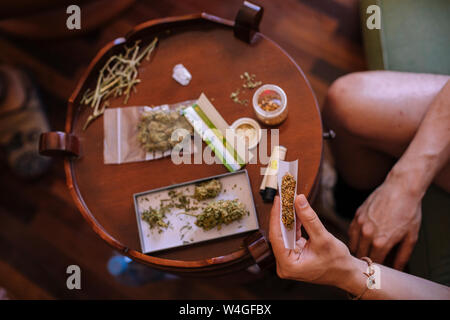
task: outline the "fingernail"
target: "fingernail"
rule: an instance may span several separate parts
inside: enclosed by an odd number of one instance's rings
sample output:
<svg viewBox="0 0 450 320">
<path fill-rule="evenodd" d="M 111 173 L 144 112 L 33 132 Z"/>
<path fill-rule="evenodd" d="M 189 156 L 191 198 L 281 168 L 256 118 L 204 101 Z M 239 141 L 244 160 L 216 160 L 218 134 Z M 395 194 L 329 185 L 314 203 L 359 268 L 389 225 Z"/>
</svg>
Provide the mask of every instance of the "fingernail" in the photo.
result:
<svg viewBox="0 0 450 320">
<path fill-rule="evenodd" d="M 299 204 L 301 208 L 304 208 L 308 206 L 308 202 L 306 198 L 303 194 L 301 194 L 297 197 L 299 197 Z"/>
</svg>

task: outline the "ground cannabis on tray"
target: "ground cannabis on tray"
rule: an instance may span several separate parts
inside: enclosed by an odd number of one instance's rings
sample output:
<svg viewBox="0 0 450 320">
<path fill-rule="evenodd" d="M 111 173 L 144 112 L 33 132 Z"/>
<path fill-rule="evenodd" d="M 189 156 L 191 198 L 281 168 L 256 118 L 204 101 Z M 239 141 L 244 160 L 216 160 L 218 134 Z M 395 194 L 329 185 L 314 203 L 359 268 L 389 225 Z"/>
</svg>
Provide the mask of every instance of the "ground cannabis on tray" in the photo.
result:
<svg viewBox="0 0 450 320">
<path fill-rule="evenodd" d="M 222 187 L 220 181 L 216 180 L 217 179 L 213 179 L 208 181 L 199 184 L 195 186 L 194 196 L 193 196 L 196 200 L 200 201 L 211 198 L 215 198 L 220 192 Z"/>
<path fill-rule="evenodd" d="M 170 226 L 167 220 L 166 214 L 170 213 L 175 208 L 184 210 L 178 213 L 188 215 L 196 218 L 195 224 L 206 231 L 210 230 L 216 227 L 220 230 L 223 224 L 227 225 L 233 222 L 241 219 L 245 215 L 249 215 L 249 212 L 242 203 L 237 200 L 224 200 L 212 201 L 201 207 L 197 206 L 199 201 L 214 198 L 220 193 L 222 186 L 220 182 L 216 178 L 196 185 L 194 195 L 185 195 L 182 191 L 170 190 L 168 193 L 169 198 L 160 199 L 160 204 L 159 208 L 150 208 L 142 213 L 142 220 L 148 223 L 151 229 L 157 228 L 159 233 Z M 180 229 L 180 233 L 192 228 L 189 223 Z M 191 198 L 194 198 L 194 206 L 191 202 Z M 184 239 L 184 234 L 182 234 L 180 239 Z M 201 209 L 201 213 L 196 213 Z"/>
<path fill-rule="evenodd" d="M 142 212 L 142 219 L 149 224 L 150 229 L 157 228 L 160 233 L 169 226 L 169 222 L 165 221 L 167 213 L 170 213 L 173 208 L 184 209 L 185 213 L 187 214 L 192 211 L 195 211 L 199 208 L 195 206 L 191 206 L 191 202 L 190 197 L 185 195 L 181 192 L 177 192 L 171 189 L 168 193 L 169 198 L 164 199 L 160 199 L 160 205 L 158 209 L 149 207 L 149 209 Z"/>
<path fill-rule="evenodd" d="M 193 135 L 193 129 L 186 119 L 181 115 L 180 110 L 183 108 L 181 107 L 176 110 L 154 110 L 144 111 L 138 124 L 138 134 L 137 139 L 143 149 L 148 152 L 157 151 L 165 151 L 170 149 L 183 140 L 186 135 Z M 175 132 L 175 137 L 173 136 Z"/>
<path fill-rule="evenodd" d="M 160 199 L 161 203 L 165 203 L 167 200 L 167 202 L 164 206 L 165 208 L 172 209 L 172 208 L 183 209 L 186 211 L 184 212 L 189 212 L 194 211 L 198 209 L 199 208 L 195 206 L 191 206 L 191 201 L 190 196 L 186 195 L 182 192 L 178 192 L 174 190 L 170 190 L 168 193 L 169 197 L 169 199 Z"/>
<path fill-rule="evenodd" d="M 197 218 L 195 224 L 205 230 L 209 230 L 217 226 L 218 230 L 220 230 L 223 224 L 227 225 L 233 222 L 241 219 L 245 215 L 249 215 L 249 211 L 247 211 L 245 207 L 242 203 L 235 199 L 236 200 L 222 200 L 210 202 L 201 214 L 197 215 Z"/>
<path fill-rule="evenodd" d="M 144 211 L 142 214 L 142 220 L 143 220 L 149 224 L 150 228 L 150 229 L 157 228 L 158 228 L 159 232 L 161 233 L 163 229 L 167 228 L 169 224 L 164 221 L 166 211 L 162 210 L 157 210 L 152 208 L 148 208 L 150 209 Z"/>
<path fill-rule="evenodd" d="M 294 178 L 291 174 L 287 173 L 282 177 L 281 193 L 282 219 L 283 223 L 288 230 L 292 229 L 294 222 L 294 208 L 293 210 L 295 194 L 296 190 L 295 191 L 296 182 Z"/>
<path fill-rule="evenodd" d="M 156 46 L 158 39 L 156 38 L 147 46 L 140 51 L 140 40 L 136 41 L 134 45 L 129 48 L 124 45 L 124 52 L 110 57 L 99 72 L 95 89 L 87 89 L 81 99 L 80 104 L 88 105 L 93 109 L 92 113 L 88 118 L 83 128 L 84 131 L 94 119 L 102 115 L 106 107 L 109 106 L 109 101 L 106 99 L 119 97 L 125 94 L 124 103 L 126 104 L 130 96 L 132 90 L 136 91 L 135 85 L 139 83 L 138 74 L 138 68 L 141 62 L 144 58 L 149 59 L 150 55 Z"/>
</svg>

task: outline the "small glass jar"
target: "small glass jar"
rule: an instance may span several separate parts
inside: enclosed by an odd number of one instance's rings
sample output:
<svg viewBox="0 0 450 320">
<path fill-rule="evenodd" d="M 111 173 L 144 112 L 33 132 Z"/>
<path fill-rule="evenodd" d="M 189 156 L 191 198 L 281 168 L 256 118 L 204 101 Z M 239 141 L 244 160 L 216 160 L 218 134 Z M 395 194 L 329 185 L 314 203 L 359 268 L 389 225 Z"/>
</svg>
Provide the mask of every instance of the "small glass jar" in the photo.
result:
<svg viewBox="0 0 450 320">
<path fill-rule="evenodd" d="M 279 87 L 275 85 L 270 84 L 266 84 L 258 88 L 253 97 L 253 106 L 256 116 L 258 120 L 267 125 L 277 125 L 283 122 L 286 118 L 288 113 L 287 102 L 287 98 L 285 92 Z"/>
</svg>

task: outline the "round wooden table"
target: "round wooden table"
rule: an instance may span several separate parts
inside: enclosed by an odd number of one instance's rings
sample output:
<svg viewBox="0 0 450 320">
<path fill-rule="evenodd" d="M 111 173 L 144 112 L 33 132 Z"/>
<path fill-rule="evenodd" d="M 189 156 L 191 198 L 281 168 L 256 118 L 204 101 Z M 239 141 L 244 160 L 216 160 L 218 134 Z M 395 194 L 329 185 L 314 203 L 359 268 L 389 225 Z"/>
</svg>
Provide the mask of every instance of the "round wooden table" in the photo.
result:
<svg viewBox="0 0 450 320">
<path fill-rule="evenodd" d="M 194 15 L 150 21 L 134 28 L 125 38 L 117 39 L 103 48 L 92 62 L 69 101 L 69 109 L 65 132 L 55 132 L 44 134 L 41 138 L 41 152 L 49 154 L 58 150 L 67 155 L 64 161 L 68 186 L 75 202 L 83 216 L 101 238 L 121 252 L 136 260 L 156 268 L 180 274 L 217 275 L 245 268 L 257 262 L 263 264 L 270 260 L 271 252 L 267 242 L 269 217 L 271 203 L 263 203 L 258 191 L 262 180 L 261 163 L 247 165 L 261 232 L 236 236 L 147 255 L 141 253 L 133 199 L 134 193 L 228 172 L 223 165 L 189 164 L 174 165 L 169 157 L 151 161 L 107 166 L 103 162 L 103 118 L 98 118 L 84 132 L 82 128 L 91 110 L 78 104 L 86 88 L 94 88 L 98 70 L 112 53 L 120 51 L 124 42 L 131 44 L 139 38 L 146 44 L 158 35 L 160 41 L 149 62 L 145 61 L 140 65 L 139 78 L 143 81 L 137 86 L 138 92 L 131 95 L 127 106 L 168 104 L 198 98 L 203 91 L 229 124 L 241 117 L 255 117 L 251 104 L 246 106 L 234 103 L 230 98 L 230 94 L 242 85 L 241 74 L 248 71 L 264 83 L 275 84 L 283 88 L 287 96 L 289 112 L 287 119 L 279 126 L 267 129 L 279 129 L 279 143 L 287 148 L 286 161 L 299 160 L 299 171 L 298 192 L 311 197 L 318 180 L 323 145 L 321 117 L 313 91 L 299 66 L 276 43 L 256 31 L 258 22 L 246 24 L 246 20 L 254 19 L 254 14 L 238 16 L 236 23 L 203 13 Z M 182 62 L 193 75 L 191 83 L 186 87 L 181 86 L 171 78 L 172 67 Z M 111 108 L 124 106 L 123 99 L 112 100 Z M 241 96 L 250 100 L 254 90 Z M 79 157 L 68 157 L 75 154 Z"/>
</svg>

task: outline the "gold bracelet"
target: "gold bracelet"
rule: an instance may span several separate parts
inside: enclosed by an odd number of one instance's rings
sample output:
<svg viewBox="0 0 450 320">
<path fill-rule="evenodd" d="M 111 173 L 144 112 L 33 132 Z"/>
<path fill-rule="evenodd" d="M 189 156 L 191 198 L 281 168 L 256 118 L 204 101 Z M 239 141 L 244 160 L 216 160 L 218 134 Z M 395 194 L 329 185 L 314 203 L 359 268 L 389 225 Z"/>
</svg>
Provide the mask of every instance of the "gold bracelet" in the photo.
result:
<svg viewBox="0 0 450 320">
<path fill-rule="evenodd" d="M 372 267 L 373 263 L 371 259 L 368 257 L 363 257 L 360 259 L 368 263 L 369 273 L 363 272 L 364 276 L 365 275 L 371 280 L 372 284 L 376 283 L 374 281 L 376 280 L 372 279 L 373 274 L 374 276 L 375 271 Z M 349 292 L 348 295 L 349 299 L 354 300 L 360 300 L 361 298 L 366 292 L 369 288 L 370 287 L 366 284 L 365 288 L 362 293 L 356 296 L 352 296 Z"/>
</svg>

